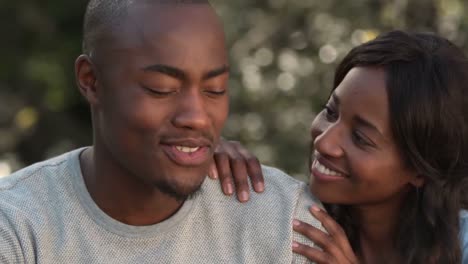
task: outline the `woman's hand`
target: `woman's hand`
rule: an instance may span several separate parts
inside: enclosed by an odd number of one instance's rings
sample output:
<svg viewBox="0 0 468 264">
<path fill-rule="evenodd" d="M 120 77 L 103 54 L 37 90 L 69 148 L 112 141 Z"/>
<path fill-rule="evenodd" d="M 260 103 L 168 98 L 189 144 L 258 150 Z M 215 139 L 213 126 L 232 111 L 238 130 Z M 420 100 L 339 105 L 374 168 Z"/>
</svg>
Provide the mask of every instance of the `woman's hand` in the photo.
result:
<svg viewBox="0 0 468 264">
<path fill-rule="evenodd" d="M 355 264 L 359 262 L 353 251 L 344 231 L 339 224 L 334 221 L 327 213 L 316 206 L 312 206 L 310 210 L 313 216 L 322 223 L 328 234 L 306 223 L 296 220 L 293 221 L 293 229 L 311 240 L 323 250 L 313 248 L 293 241 L 293 251 L 319 264 L 325 263 L 344 264 Z"/>
<path fill-rule="evenodd" d="M 214 161 L 211 166 L 208 176 L 213 179 L 220 179 L 222 190 L 227 195 L 232 195 L 236 191 L 239 202 L 246 202 L 249 200 L 250 192 L 248 180 L 249 178 L 255 192 L 259 193 L 264 191 L 264 180 L 260 163 L 256 157 L 245 148 L 238 141 L 228 141 L 221 139 L 219 144 L 215 151 L 214 157 Z"/>
</svg>

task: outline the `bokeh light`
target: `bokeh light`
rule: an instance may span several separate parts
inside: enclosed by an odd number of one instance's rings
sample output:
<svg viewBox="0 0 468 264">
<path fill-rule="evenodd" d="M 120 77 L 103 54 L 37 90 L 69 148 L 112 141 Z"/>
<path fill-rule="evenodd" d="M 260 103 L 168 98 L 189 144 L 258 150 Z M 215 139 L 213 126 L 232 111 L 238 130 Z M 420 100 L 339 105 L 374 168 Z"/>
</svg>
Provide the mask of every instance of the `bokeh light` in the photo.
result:
<svg viewBox="0 0 468 264">
<path fill-rule="evenodd" d="M 379 1 L 357 0 L 350 1 L 328 0 L 270 0 L 262 1 L 240 0 L 233 1 L 210 0 L 224 22 L 230 56 L 231 78 L 230 82 L 231 114 L 222 133 L 224 137 L 242 142 L 265 163 L 281 168 L 296 176 L 305 173 L 309 141 L 308 126 L 327 98 L 333 81 L 334 69 L 350 49 L 374 38 L 381 33 L 393 29 L 402 29 L 414 31 L 432 31 L 448 38 L 468 52 L 468 17 L 466 13 L 468 2 L 460 0 L 394 1 Z M 0 67 L 0 161 L 0 174 L 37 161 L 78 146 L 91 145 L 92 138 L 89 108 L 75 87 L 73 64 L 75 59 L 81 52 L 81 29 L 86 0 L 68 1 L 51 0 L 48 5 L 41 5 L 38 1 L 26 0 L 19 4 L 14 1 L 0 1 L 0 14 L 5 22 L 0 29 L 4 38 L 0 45 L 2 60 Z M 9 159 L 2 158 L 7 152 Z"/>
</svg>

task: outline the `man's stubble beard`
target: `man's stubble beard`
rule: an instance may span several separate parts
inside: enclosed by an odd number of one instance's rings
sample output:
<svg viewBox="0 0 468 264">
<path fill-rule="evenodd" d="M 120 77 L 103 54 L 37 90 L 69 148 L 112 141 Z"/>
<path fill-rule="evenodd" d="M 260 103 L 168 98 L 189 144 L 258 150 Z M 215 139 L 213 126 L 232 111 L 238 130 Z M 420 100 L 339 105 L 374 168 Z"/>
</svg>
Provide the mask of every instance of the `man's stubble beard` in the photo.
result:
<svg viewBox="0 0 468 264">
<path fill-rule="evenodd" d="M 203 179 L 199 184 L 193 187 L 184 189 L 177 186 L 175 186 L 167 182 L 161 181 L 154 182 L 153 185 L 161 192 L 171 197 L 180 202 L 181 202 L 192 199 L 200 193 L 201 193 L 201 188 L 203 183 L 205 179 Z"/>
</svg>

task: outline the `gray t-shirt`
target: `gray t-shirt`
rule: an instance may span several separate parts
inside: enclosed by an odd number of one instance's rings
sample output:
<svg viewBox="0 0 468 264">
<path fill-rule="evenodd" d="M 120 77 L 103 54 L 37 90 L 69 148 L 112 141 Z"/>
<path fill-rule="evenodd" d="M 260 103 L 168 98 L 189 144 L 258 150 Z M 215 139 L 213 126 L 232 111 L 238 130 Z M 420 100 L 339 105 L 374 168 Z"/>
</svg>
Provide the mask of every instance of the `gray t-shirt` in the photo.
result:
<svg viewBox="0 0 468 264">
<path fill-rule="evenodd" d="M 309 214 L 308 207 L 314 203 L 318 203 L 307 191 L 306 185 L 273 168 L 263 167 L 263 172 L 268 186 L 263 194 L 252 193 L 252 199 L 246 204 L 240 204 L 235 198 L 223 195 L 218 182 L 207 178 L 203 184 L 200 193 L 186 202 L 175 215 L 163 222 L 150 226 L 139 227 L 127 225 L 117 221 L 105 214 L 93 201 L 87 190 L 82 177 L 79 160 L 79 155 L 83 149 L 79 149 L 49 160 L 29 166 L 0 181 L 0 263 L 160 263 L 309 263 L 303 257 L 292 253 L 291 246 L 293 240 L 304 242 L 303 237 L 292 231 L 292 219 L 298 218 L 322 229 L 320 223 Z"/>
</svg>

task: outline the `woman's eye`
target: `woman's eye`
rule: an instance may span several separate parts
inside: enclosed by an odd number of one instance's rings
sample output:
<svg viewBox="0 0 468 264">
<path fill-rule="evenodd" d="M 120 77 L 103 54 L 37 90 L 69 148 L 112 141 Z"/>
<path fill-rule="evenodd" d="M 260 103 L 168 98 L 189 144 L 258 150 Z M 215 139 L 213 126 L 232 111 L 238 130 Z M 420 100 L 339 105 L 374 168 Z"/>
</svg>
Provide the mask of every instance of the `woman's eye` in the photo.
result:
<svg viewBox="0 0 468 264">
<path fill-rule="evenodd" d="M 338 118 L 338 113 L 331 107 L 327 105 L 324 106 L 324 112 L 325 110 L 326 117 L 328 121 L 336 121 Z"/>
<path fill-rule="evenodd" d="M 370 142 L 370 140 L 365 137 L 366 136 L 361 135 L 361 133 L 357 131 L 353 131 L 352 134 L 352 138 L 354 142 L 358 145 L 363 146 L 373 146 L 374 144 Z"/>
</svg>

